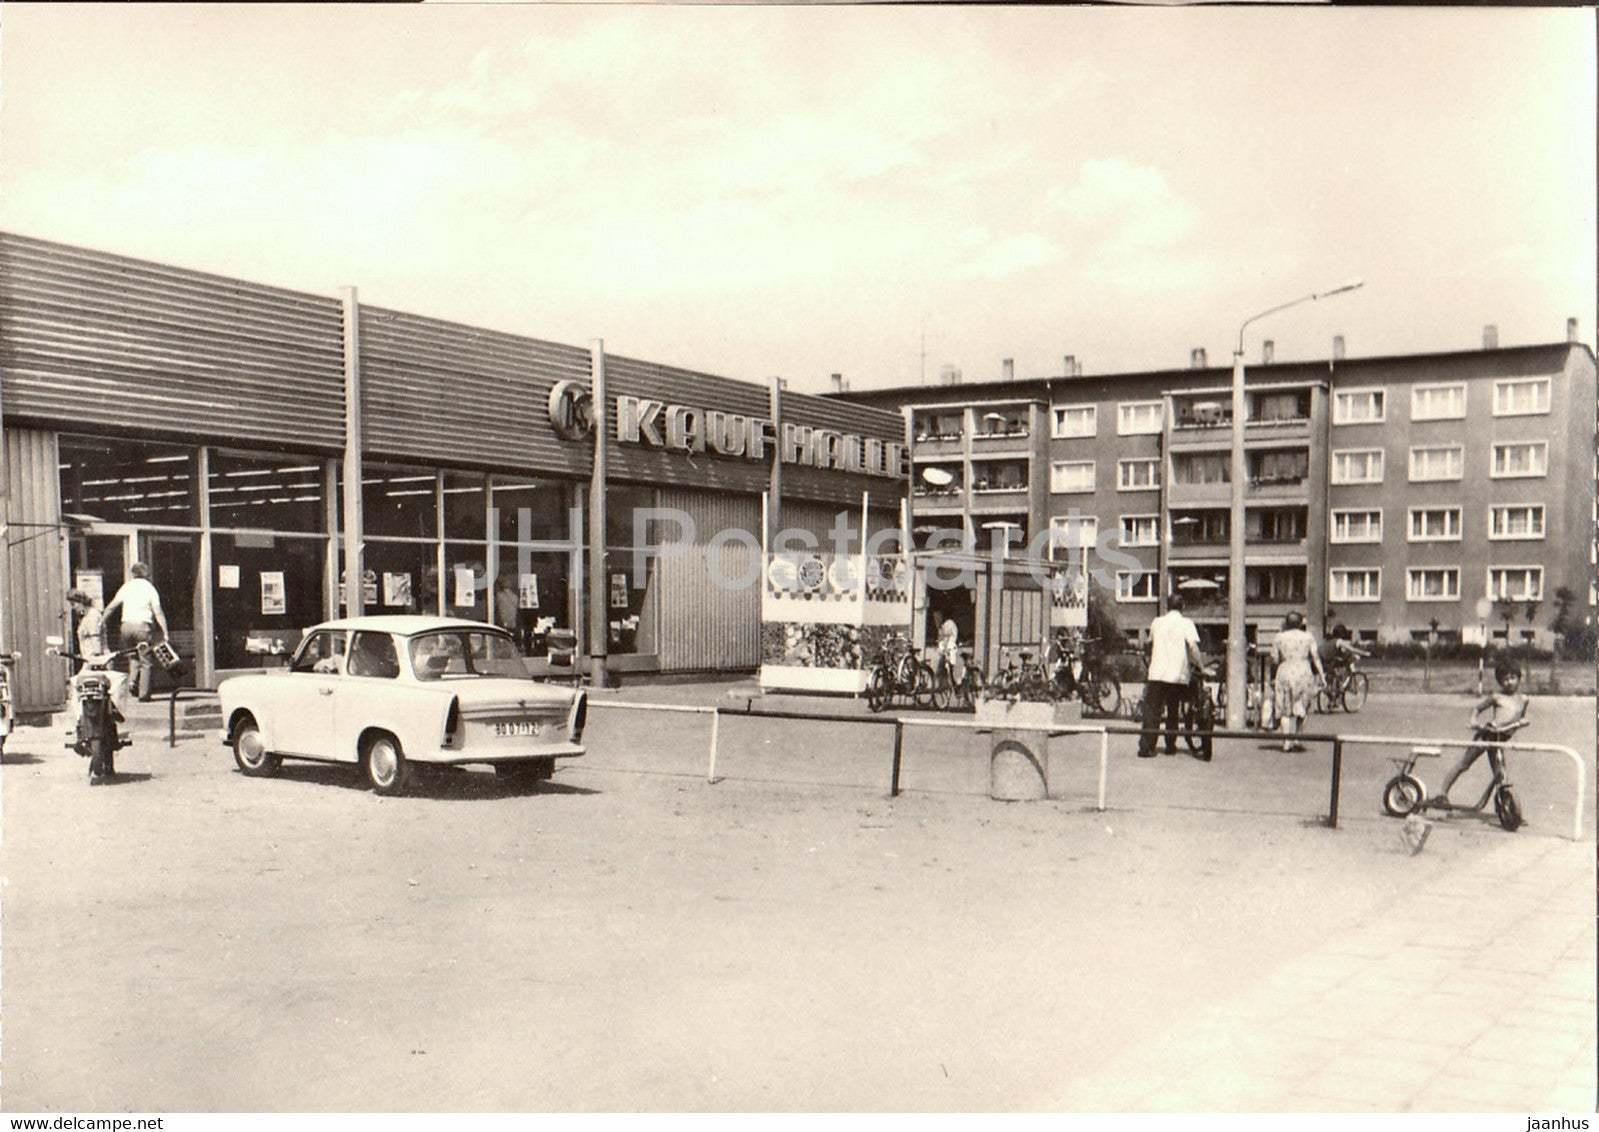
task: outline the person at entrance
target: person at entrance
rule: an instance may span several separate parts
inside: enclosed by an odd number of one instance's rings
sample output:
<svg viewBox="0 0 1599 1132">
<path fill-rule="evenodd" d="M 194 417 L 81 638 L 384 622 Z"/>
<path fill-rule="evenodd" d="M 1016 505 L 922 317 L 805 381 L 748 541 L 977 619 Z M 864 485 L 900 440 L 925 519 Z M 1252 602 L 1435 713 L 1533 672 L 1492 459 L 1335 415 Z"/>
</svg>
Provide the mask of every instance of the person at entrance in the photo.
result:
<svg viewBox="0 0 1599 1132">
<path fill-rule="evenodd" d="M 86 590 L 74 589 L 67 594 L 67 600 L 75 622 L 74 637 L 76 641 L 80 666 L 90 658 L 100 656 L 107 652 L 104 615 L 95 605 L 94 599 Z"/>
<path fill-rule="evenodd" d="M 107 620 L 114 611 L 121 611 L 120 649 L 133 649 L 142 644 L 151 645 L 168 637 L 168 627 L 158 591 L 149 578 L 149 566 L 144 563 L 134 563 L 130 568 L 130 578 L 122 585 L 103 611 Z M 149 702 L 153 663 L 151 659 L 136 652 L 129 659 L 129 674 L 130 688 L 135 689 L 141 702 Z"/>
<path fill-rule="evenodd" d="M 1203 666 L 1197 627 L 1183 614 L 1184 602 L 1181 594 L 1173 593 L 1168 600 L 1168 612 L 1152 621 L 1150 628 L 1151 651 L 1143 702 L 1143 717 L 1138 752 L 1140 758 L 1154 757 L 1157 737 L 1163 714 L 1165 718 L 1164 742 L 1167 755 L 1175 754 L 1181 703 L 1188 694 L 1190 677 Z"/>
</svg>

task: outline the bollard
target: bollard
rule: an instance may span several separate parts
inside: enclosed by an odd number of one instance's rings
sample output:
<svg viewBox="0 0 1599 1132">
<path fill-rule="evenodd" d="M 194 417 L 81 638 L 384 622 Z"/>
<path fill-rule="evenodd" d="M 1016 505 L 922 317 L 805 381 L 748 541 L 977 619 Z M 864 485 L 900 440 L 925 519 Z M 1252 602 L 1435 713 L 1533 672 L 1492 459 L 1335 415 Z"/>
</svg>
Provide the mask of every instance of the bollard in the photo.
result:
<svg viewBox="0 0 1599 1132">
<path fill-rule="evenodd" d="M 993 726 L 990 760 L 990 794 L 993 799 L 1010 801 L 1039 800 L 1048 797 L 1047 767 L 1050 732 L 1053 726 L 1054 704 L 1014 703 L 991 701 L 978 705 L 977 721 Z"/>
</svg>

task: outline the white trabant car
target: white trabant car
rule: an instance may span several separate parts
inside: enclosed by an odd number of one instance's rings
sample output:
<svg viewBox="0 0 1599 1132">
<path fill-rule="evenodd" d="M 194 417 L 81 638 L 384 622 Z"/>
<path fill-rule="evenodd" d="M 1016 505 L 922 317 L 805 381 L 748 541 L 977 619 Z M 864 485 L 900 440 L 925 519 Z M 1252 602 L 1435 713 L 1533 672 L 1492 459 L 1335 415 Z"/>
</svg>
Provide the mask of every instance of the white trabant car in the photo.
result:
<svg viewBox="0 0 1599 1132">
<path fill-rule="evenodd" d="M 557 759 L 581 756 L 588 700 L 582 690 L 534 682 L 509 633 L 489 624 L 430 616 L 368 616 L 333 620 L 307 629 L 286 670 L 231 677 L 218 686 L 225 741 L 243 773 L 258 777 L 277 773 L 284 758 L 359 764 L 376 793 L 393 795 L 406 789 L 413 764 L 489 764 L 497 773 L 537 780 L 550 778 Z"/>
</svg>

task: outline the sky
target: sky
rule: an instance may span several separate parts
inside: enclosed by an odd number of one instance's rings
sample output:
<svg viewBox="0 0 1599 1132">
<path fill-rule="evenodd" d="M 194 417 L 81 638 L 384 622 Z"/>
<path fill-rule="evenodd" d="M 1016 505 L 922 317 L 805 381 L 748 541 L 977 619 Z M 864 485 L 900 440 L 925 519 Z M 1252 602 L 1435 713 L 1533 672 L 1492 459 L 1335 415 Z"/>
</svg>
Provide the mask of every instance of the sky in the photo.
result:
<svg viewBox="0 0 1599 1132">
<path fill-rule="evenodd" d="M 1351 357 L 1475 349 L 1492 323 L 1503 346 L 1563 341 L 1570 315 L 1591 347 L 1595 329 L 1595 13 L 1577 9 L 1128 8 L 896 6 L 6 4 L 0 7 L 0 229 L 326 295 L 353 284 L 364 302 L 570 344 L 603 338 L 607 352 L 755 381 L 783 375 L 795 389 L 822 391 L 836 372 L 857 389 L 931 382 L 952 365 L 969 383 L 997 378 L 1007 358 L 1018 376 L 1058 375 L 1071 354 L 1088 375 L 1185 367 L 1196 346 L 1225 366 L 1251 314 L 1359 278 L 1360 290 L 1286 310 L 1248 328 L 1246 357 L 1271 337 L 1279 361 L 1325 358 L 1340 333 Z"/>
</svg>

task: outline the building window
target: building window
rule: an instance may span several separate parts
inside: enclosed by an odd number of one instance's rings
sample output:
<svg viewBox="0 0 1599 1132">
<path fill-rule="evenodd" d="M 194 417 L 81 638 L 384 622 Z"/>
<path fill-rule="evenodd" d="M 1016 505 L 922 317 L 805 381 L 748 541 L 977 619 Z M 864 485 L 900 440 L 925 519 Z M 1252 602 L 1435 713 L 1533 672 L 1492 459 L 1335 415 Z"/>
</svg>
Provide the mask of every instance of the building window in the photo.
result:
<svg viewBox="0 0 1599 1132">
<path fill-rule="evenodd" d="M 1490 567 L 1487 572 L 1487 597 L 1497 601 L 1541 601 L 1543 596 L 1543 568 L 1539 566 L 1514 566 L 1510 567 Z"/>
<path fill-rule="evenodd" d="M 1171 515 L 1170 526 L 1173 545 L 1185 545 L 1223 544 L 1229 541 L 1230 519 L 1229 512 L 1224 510 L 1204 510 Z M 1251 518 L 1258 518 L 1259 512 L 1251 512 Z M 1258 542 L 1258 531 L 1255 536 Z"/>
<path fill-rule="evenodd" d="M 1248 463 L 1251 483 L 1258 486 L 1281 485 L 1296 485 L 1304 482 L 1308 475 L 1309 461 L 1308 452 L 1303 450 L 1284 450 L 1250 453 Z"/>
<path fill-rule="evenodd" d="M 1461 537 L 1461 508 L 1411 508 L 1409 512 L 1409 542 L 1459 541 Z"/>
<path fill-rule="evenodd" d="M 1126 547 L 1136 547 L 1157 546 L 1159 542 L 1159 517 L 1155 515 L 1123 515 L 1120 520 L 1121 528 L 1121 546 Z"/>
<path fill-rule="evenodd" d="M 1329 601 L 1352 602 L 1378 602 L 1381 596 L 1381 568 L 1364 569 L 1334 569 L 1330 571 L 1329 590 Z"/>
<path fill-rule="evenodd" d="M 1455 445 L 1413 447 L 1409 449 L 1409 481 L 1416 482 L 1460 480 L 1463 475 L 1463 446 Z"/>
<path fill-rule="evenodd" d="M 1148 571 L 1118 571 L 1116 577 L 1116 599 L 1121 602 L 1153 602 L 1158 600 L 1155 573 Z"/>
<path fill-rule="evenodd" d="M 1072 548 L 1083 547 L 1096 547 L 1098 539 L 1098 520 L 1096 516 L 1073 515 L 1053 516 L 1050 521 L 1050 529 L 1054 537 L 1053 545 Z"/>
<path fill-rule="evenodd" d="M 1173 466 L 1173 480 L 1175 484 L 1190 485 L 1222 484 L 1230 482 L 1230 462 L 1228 456 L 1221 454 L 1185 455 L 1174 457 Z"/>
<path fill-rule="evenodd" d="M 1249 541 L 1265 543 L 1298 543 L 1305 538 L 1307 525 L 1305 508 L 1273 508 L 1250 511 L 1246 536 Z"/>
<path fill-rule="evenodd" d="M 1385 390 L 1378 388 L 1342 390 L 1334 394 L 1333 425 L 1343 425 L 1381 423 L 1385 420 Z"/>
<path fill-rule="evenodd" d="M 973 463 L 973 480 L 972 487 L 975 492 L 1003 492 L 1026 491 L 1029 485 L 1028 466 L 1026 461 L 982 461 Z"/>
<path fill-rule="evenodd" d="M 1118 490 L 1143 490 L 1158 489 L 1160 485 L 1160 459 L 1154 458 L 1122 460 L 1118 462 Z"/>
<path fill-rule="evenodd" d="M 1382 483 L 1384 454 L 1382 449 L 1358 449 L 1354 450 L 1334 450 L 1333 455 L 1332 484 L 1367 484 Z"/>
<path fill-rule="evenodd" d="M 100 523 L 199 527 L 198 448 L 104 438 L 62 436 L 58 443 L 62 514 L 90 516 Z M 107 601 L 122 580 L 118 578 L 105 595 Z M 257 527 L 270 525 L 264 521 L 248 524 Z M 316 462 L 296 459 L 296 463 Z"/>
<path fill-rule="evenodd" d="M 1304 566 L 1276 566 L 1252 568 L 1246 572 L 1246 597 L 1249 601 L 1302 603 L 1306 597 L 1305 570 Z"/>
<path fill-rule="evenodd" d="M 916 441 L 936 441 L 940 440 L 957 441 L 961 439 L 964 431 L 964 411 L 958 411 L 915 413 L 913 424 Z"/>
<path fill-rule="evenodd" d="M 1163 416 L 1163 401 L 1151 401 L 1147 402 L 1129 402 L 1118 404 L 1118 435 L 1126 436 L 1131 435 L 1156 434 L 1162 432 Z"/>
<path fill-rule="evenodd" d="M 1088 437 L 1097 436 L 1097 406 L 1089 404 L 1064 406 L 1054 409 L 1054 437 L 1058 439 Z"/>
<path fill-rule="evenodd" d="M 1310 412 L 1310 394 L 1306 389 L 1257 393 L 1249 399 L 1247 422 L 1269 424 L 1279 422 L 1301 422 L 1308 420 Z"/>
<path fill-rule="evenodd" d="M 1551 379 L 1544 377 L 1527 379 L 1509 379 L 1494 382 L 1493 416 L 1505 416 L 1547 414 L 1550 410 Z"/>
<path fill-rule="evenodd" d="M 1495 478 L 1541 477 L 1547 475 L 1548 445 L 1546 441 L 1514 442 L 1493 445 L 1491 475 Z"/>
<path fill-rule="evenodd" d="M 1359 543 L 1379 543 L 1382 539 L 1382 513 L 1381 509 L 1371 510 L 1333 510 L 1332 515 L 1332 542 L 1340 544 Z"/>
<path fill-rule="evenodd" d="M 1407 600 L 1412 602 L 1443 601 L 1458 601 L 1460 597 L 1460 572 L 1458 567 L 1424 567 L 1407 570 Z"/>
<path fill-rule="evenodd" d="M 1494 540 L 1543 539 L 1545 535 L 1545 507 L 1541 504 L 1490 506 L 1489 537 Z"/>
<path fill-rule="evenodd" d="M 1052 465 L 1051 486 L 1053 493 L 1074 493 L 1091 492 L 1095 490 L 1095 461 L 1058 461 Z"/>
<path fill-rule="evenodd" d="M 1413 421 L 1460 419 L 1466 415 L 1466 387 L 1464 383 L 1422 385 L 1412 388 L 1411 417 Z"/>
</svg>

